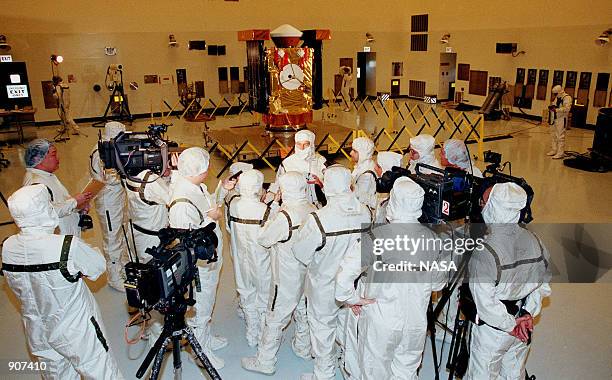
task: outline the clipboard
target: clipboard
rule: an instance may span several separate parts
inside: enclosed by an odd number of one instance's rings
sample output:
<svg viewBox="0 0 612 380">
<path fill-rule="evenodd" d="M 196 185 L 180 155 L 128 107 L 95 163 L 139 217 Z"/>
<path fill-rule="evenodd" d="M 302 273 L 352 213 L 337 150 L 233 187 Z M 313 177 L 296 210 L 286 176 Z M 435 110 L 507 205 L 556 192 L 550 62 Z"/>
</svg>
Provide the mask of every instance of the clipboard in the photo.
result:
<svg viewBox="0 0 612 380">
<path fill-rule="evenodd" d="M 88 192 L 92 192 L 93 197 L 96 197 L 99 192 L 104 188 L 105 184 L 102 182 L 95 179 L 90 179 L 86 186 L 83 188 L 82 193 Z"/>
</svg>

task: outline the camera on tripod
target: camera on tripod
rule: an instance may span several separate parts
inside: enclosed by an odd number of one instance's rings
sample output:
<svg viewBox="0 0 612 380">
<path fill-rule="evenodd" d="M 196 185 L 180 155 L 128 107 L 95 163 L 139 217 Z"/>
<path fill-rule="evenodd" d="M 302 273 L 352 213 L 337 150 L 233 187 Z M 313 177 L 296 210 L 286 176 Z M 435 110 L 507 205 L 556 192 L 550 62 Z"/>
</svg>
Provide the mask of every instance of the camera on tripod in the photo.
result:
<svg viewBox="0 0 612 380">
<path fill-rule="evenodd" d="M 486 190 L 497 183 L 512 182 L 522 187 L 527 192 L 527 204 L 521 212 L 520 223 L 530 223 L 533 219 L 530 206 L 534 196 L 533 190 L 526 180 L 503 172 L 507 163 L 502 164 L 502 154 L 488 150 L 484 154 L 484 161 L 490 163 L 484 173 L 484 178 L 476 177 L 467 172 L 460 169 L 449 167 L 443 169 L 420 163 L 416 167 L 416 173 L 412 173 L 407 169 L 399 167 L 394 167 L 377 179 L 377 193 L 389 193 L 397 179 L 401 177 L 409 177 L 425 190 L 421 221 L 425 223 L 436 223 L 445 222 L 467 218 L 474 222 L 483 222 L 479 202 Z M 425 175 L 421 169 L 427 169 L 430 173 Z"/>
<path fill-rule="evenodd" d="M 154 257 L 146 263 L 134 262 L 127 263 L 125 267 L 126 276 L 125 287 L 128 304 L 135 308 L 146 310 L 156 309 L 162 312 L 169 311 L 177 297 L 182 297 L 192 283 L 197 273 L 196 260 L 205 260 L 209 263 L 217 261 L 216 249 L 218 242 L 217 237 L 214 231 L 215 223 L 211 223 L 205 227 L 194 230 L 188 230 L 165 228 L 159 231 L 160 244 L 155 247 L 148 247 L 145 252 Z"/>
<path fill-rule="evenodd" d="M 165 139 L 164 135 L 167 131 L 169 125 L 163 124 L 151 124 L 146 132 L 121 132 L 114 138 L 109 141 L 104 141 L 100 140 L 98 143 L 98 151 L 106 169 L 116 169 L 123 178 L 129 177 L 137 182 L 141 182 L 140 180 L 131 178 L 141 172 L 142 170 L 149 169 L 160 175 L 170 167 L 170 155 L 179 151 L 178 143 Z"/>
</svg>

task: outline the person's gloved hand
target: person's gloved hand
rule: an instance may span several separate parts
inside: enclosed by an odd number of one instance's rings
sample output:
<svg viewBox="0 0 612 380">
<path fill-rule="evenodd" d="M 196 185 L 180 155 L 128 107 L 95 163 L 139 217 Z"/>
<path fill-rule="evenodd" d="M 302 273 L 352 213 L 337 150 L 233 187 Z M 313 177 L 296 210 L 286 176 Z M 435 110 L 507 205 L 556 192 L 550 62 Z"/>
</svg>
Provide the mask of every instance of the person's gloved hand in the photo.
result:
<svg viewBox="0 0 612 380">
<path fill-rule="evenodd" d="M 86 192 L 82 193 L 74 194 L 73 198 L 77 201 L 77 209 L 82 209 L 86 203 L 87 204 L 93 197 L 93 194 L 90 192 Z"/>
<path fill-rule="evenodd" d="M 207 216 L 214 220 L 214 221 L 218 221 L 221 217 L 222 213 L 220 208 L 221 207 L 217 206 L 216 207 L 212 209 L 207 212 Z"/>
<path fill-rule="evenodd" d="M 222 180 L 222 185 L 224 189 L 229 191 L 230 190 L 234 189 L 237 183 L 237 179 L 231 179 L 230 181 L 230 177 L 228 177 Z"/>
<path fill-rule="evenodd" d="M 307 181 L 308 184 L 315 184 L 323 188 L 323 183 L 320 178 L 316 175 L 312 174 L 312 180 Z"/>
<path fill-rule="evenodd" d="M 360 314 L 361 310 L 362 307 L 369 304 L 375 303 L 376 301 L 375 299 L 361 298 L 360 298 L 359 302 L 355 303 L 357 304 L 349 305 L 349 306 L 354 314 L 354 315 L 358 316 Z"/>
<path fill-rule="evenodd" d="M 530 339 L 529 335 L 533 330 L 533 319 L 530 314 L 526 314 L 526 315 L 516 318 L 516 325 L 513 330 L 510 334 L 525 343 Z"/>
</svg>

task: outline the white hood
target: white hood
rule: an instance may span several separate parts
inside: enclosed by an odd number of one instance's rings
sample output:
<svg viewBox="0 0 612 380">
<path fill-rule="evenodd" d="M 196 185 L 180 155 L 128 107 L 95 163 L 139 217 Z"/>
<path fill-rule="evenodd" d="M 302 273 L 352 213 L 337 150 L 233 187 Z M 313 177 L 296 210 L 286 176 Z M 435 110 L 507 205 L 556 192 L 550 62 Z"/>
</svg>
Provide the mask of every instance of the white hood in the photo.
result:
<svg viewBox="0 0 612 380">
<path fill-rule="evenodd" d="M 258 198 L 261 191 L 264 179 L 263 174 L 258 170 L 253 169 L 245 171 L 241 175 L 237 187 L 241 197 L 246 198 Z"/>
<path fill-rule="evenodd" d="M 302 174 L 298 172 L 294 171 L 289 171 L 279 177 L 279 185 L 281 190 L 282 196 L 282 201 L 300 201 L 302 200 L 307 201 L 307 193 L 306 195 L 307 184 L 306 180 Z"/>
<path fill-rule="evenodd" d="M 488 200 L 482 211 L 483 218 L 486 224 L 503 223 L 518 223 L 521 210 L 526 206 L 527 198 L 526 192 L 517 184 L 508 182 L 495 184 L 490 192 Z"/>
<path fill-rule="evenodd" d="M 194 177 L 200 175 L 208 170 L 210 157 L 208 152 L 204 149 L 199 147 L 194 147 L 184 150 L 179 156 L 177 165 L 179 174 L 185 177 Z"/>
<path fill-rule="evenodd" d="M 310 145 L 307 149 L 301 149 L 295 144 L 295 151 L 294 155 L 299 158 L 303 160 L 310 160 L 314 158 L 315 154 L 315 134 L 308 130 L 301 130 L 296 132 L 294 137 L 296 143 L 301 142 L 309 141 Z"/>
<path fill-rule="evenodd" d="M 416 183 L 411 179 L 407 177 L 399 177 L 395 182 L 390 194 L 389 202 L 386 208 L 386 213 L 387 219 L 391 222 L 398 222 L 411 223 L 418 222 L 418 218 L 422 215 L 422 207 L 425 193 L 422 187 Z"/>
</svg>

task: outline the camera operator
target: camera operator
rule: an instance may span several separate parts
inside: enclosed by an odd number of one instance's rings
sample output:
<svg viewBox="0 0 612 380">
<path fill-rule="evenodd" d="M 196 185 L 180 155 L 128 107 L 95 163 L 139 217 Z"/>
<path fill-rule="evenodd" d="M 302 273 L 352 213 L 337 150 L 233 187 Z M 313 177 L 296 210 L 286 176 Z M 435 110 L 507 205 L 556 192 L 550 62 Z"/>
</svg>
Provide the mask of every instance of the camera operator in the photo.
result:
<svg viewBox="0 0 612 380">
<path fill-rule="evenodd" d="M 344 254 L 364 230 L 364 226 L 371 224 L 371 215 L 367 207 L 360 202 L 351 190 L 352 177 L 349 170 L 341 166 L 331 166 L 324 172 L 325 194 L 327 201 L 326 206 L 309 215 L 298 232 L 292 251 L 296 259 L 308 266 L 305 283 L 305 294 L 307 298 L 307 310 L 314 361 L 314 375 L 308 374 L 301 378 L 313 377 L 319 380 L 334 379 L 337 365 L 337 357 L 334 351 L 334 341 L 339 338 L 341 346 L 343 337 L 337 335 L 337 327 L 341 333 L 345 322 L 340 320 L 341 304 L 334 301 L 335 277 Z"/>
<path fill-rule="evenodd" d="M 304 280 L 307 268 L 293 256 L 291 249 L 297 235 L 296 231 L 304 221 L 316 208 L 308 201 L 306 193 L 307 184 L 303 176 L 297 172 L 288 172 L 279 177 L 279 184 L 282 197 L 282 205 L 279 212 L 271 216 L 256 241 L 262 246 L 269 248 L 272 272 L 273 294 L 269 299 L 265 323 L 256 356 L 242 358 L 242 367 L 248 370 L 270 375 L 276 371 L 277 355 L 282 341 L 283 331 L 289 324 L 292 314 L 295 322 L 295 331 L 291 346 L 294 353 L 299 357 L 306 359 L 311 359 L 311 348 L 304 293 Z"/>
<path fill-rule="evenodd" d="M 394 167 L 401 167 L 402 155 L 394 152 L 384 151 L 377 154 L 377 161 L 378 167 L 377 174 L 379 178 L 385 173 L 389 171 Z M 389 197 L 389 193 L 378 193 L 378 203 L 376 211 L 375 223 L 384 223 L 386 219 L 386 206 L 388 202 Z"/>
<path fill-rule="evenodd" d="M 59 167 L 60 162 L 57 154 L 57 150 L 53 143 L 45 139 L 35 139 L 29 143 L 26 148 L 24 160 L 25 161 L 26 171 L 23 181 L 23 186 L 41 183 L 46 186 L 51 195 L 52 205 L 59 217 L 59 232 L 62 234 L 67 234 L 79 237 L 81 234 L 81 229 L 79 226 L 79 211 L 87 213 L 90 207 L 89 202 L 93 196 L 90 192 L 74 194 L 72 197 L 54 173 Z"/>
<path fill-rule="evenodd" d="M 315 206 L 319 208 L 321 204 L 317 197 L 317 193 L 316 186 L 323 187 L 322 177 L 325 167 L 326 159 L 315 151 L 315 134 L 308 130 L 301 130 L 295 133 L 295 153 L 284 159 L 278 169 L 275 182 L 270 187 L 265 200 L 266 203 L 270 202 L 278 189 L 278 177 L 283 174 L 289 171 L 296 171 L 302 173 L 308 182 L 307 192 L 309 199 Z"/>
<path fill-rule="evenodd" d="M 215 301 L 220 271 L 222 266 L 222 255 L 223 249 L 221 232 L 218 224 L 221 214 L 219 207 L 215 204 L 213 196 L 208 193 L 206 185 L 203 183 L 207 177 L 210 157 L 207 151 L 198 147 L 193 147 L 185 150 L 178 156 L 177 171 L 173 173 L 171 183 L 171 200 L 169 206 L 169 223 L 171 228 L 193 229 L 207 226 L 211 222 L 217 223 L 215 230 L 219 243 L 217 249 L 219 261 L 209 264 L 198 262 L 198 270 L 200 282 L 200 289 L 196 289 L 194 297 L 196 302 L 194 306 L 195 316 L 189 319 L 188 323 L 192 328 L 197 339 L 211 363 L 217 370 L 224 367 L 224 361 L 211 352 L 227 346 L 227 339 L 220 336 L 212 336 L 210 330 L 211 317 Z"/>
<path fill-rule="evenodd" d="M 62 132 L 64 128 L 69 127 L 72 131 L 72 135 L 79 135 L 79 127 L 74 120 L 71 114 L 70 104 L 71 105 L 70 99 L 70 95 L 69 86 L 63 82 L 63 79 L 59 76 L 53 76 L 52 79 L 54 94 L 53 92 L 54 98 L 56 98 L 58 102 L 58 109 L 59 115 L 63 125 L 61 129 L 57 132 Z"/>
<path fill-rule="evenodd" d="M 246 339 L 249 346 L 253 347 L 257 346 L 261 333 L 270 290 L 270 280 L 271 274 L 269 254 L 266 249 L 257 243 L 257 239 L 271 212 L 271 208 L 261 201 L 262 188 L 264 177 L 260 171 L 252 169 L 241 174 L 238 189 L 239 196 L 232 198 L 228 203 L 229 220 L 228 224 L 231 241 L 231 248 L 237 261 L 239 271 L 236 275 L 236 289 L 239 294 L 240 305 L 244 313 L 246 325 Z"/>
<path fill-rule="evenodd" d="M 158 246 L 160 241 L 156 234 L 161 229 L 167 227 L 169 223 L 167 206 L 170 202 L 170 194 L 169 179 L 170 171 L 168 168 L 161 176 L 148 169 L 141 171 L 136 177 L 143 182 L 136 182 L 126 178 L 126 184 L 129 213 L 134 229 L 134 237 L 135 245 L 134 250 L 141 262 L 147 262 L 153 257 L 145 252 L 146 248 Z"/>
<path fill-rule="evenodd" d="M 572 97 L 564 91 L 560 85 L 557 85 L 552 88 L 552 93 L 556 95 L 554 102 L 549 106 L 549 110 L 554 113 L 554 124 L 551 128 L 551 149 L 547 154 L 548 156 L 552 156 L 553 159 L 560 159 L 565 157 L 565 141 L 566 131 L 569 126 L 569 114 L 571 110 L 572 101 Z"/>
<path fill-rule="evenodd" d="M 448 139 L 443 145 L 441 152 L 441 163 L 444 167 L 448 167 L 448 166 L 460 169 L 476 177 L 482 178 L 483 176 L 480 170 L 471 159 L 468 149 L 463 141 L 454 139 Z"/>
<path fill-rule="evenodd" d="M 97 143 L 90 156 L 89 174 L 91 178 L 104 183 L 104 187 L 97 195 L 94 200 L 95 207 L 101 227 L 103 248 L 107 263 L 108 285 L 113 289 L 120 292 L 125 292 L 124 284 L 124 271 L 123 267 L 128 260 L 127 253 L 127 247 L 122 229 L 125 222 L 126 194 L 119 175 L 115 169 L 105 169 L 104 164 L 100 157 Z M 125 125 L 114 120 L 105 124 L 102 140 L 109 141 L 114 138 L 121 132 L 125 132 Z"/>
<path fill-rule="evenodd" d="M 372 140 L 366 137 L 360 137 L 353 140 L 350 156 L 355 165 L 352 174 L 352 181 L 353 191 L 358 200 L 368 207 L 371 211 L 375 210 L 378 204 L 378 200 L 376 194 L 376 180 L 378 176 L 376 172 L 377 165 L 373 157 L 375 146 Z"/>
<path fill-rule="evenodd" d="M 10 196 L 7 203 L 11 215 L 20 230 L 18 234 L 9 237 L 3 245 L 2 254 L 2 269 L 8 285 L 20 301 L 22 318 L 30 351 L 38 360 L 45 363 L 43 378 L 56 379 L 73 379 L 77 378 L 114 380 L 123 379 L 105 337 L 105 330 L 96 301 L 82 278 L 84 276 L 94 281 L 104 272 L 105 262 L 99 251 L 91 247 L 77 237 L 53 234 L 60 220 L 51 202 L 50 194 L 43 184 L 22 187 Z"/>
<path fill-rule="evenodd" d="M 409 155 L 410 163 L 408 168 L 412 173 L 416 173 L 416 164 L 421 163 L 426 164 L 438 168 L 442 168 L 441 164 L 435 156 L 435 139 L 430 135 L 426 134 L 423 134 L 410 138 L 410 148 Z M 432 174 L 431 170 L 424 168 L 419 171 L 424 174 Z"/>
<path fill-rule="evenodd" d="M 551 291 L 548 281 L 548 252 L 537 236 L 518 224 L 521 210 L 525 207 L 527 198 L 526 192 L 519 186 L 513 183 L 500 183 L 487 190 L 483 196 L 484 204 L 482 215 L 489 231 L 485 238 L 484 249 L 473 253 L 469 263 L 469 285 L 474 301 L 477 313 L 471 332 L 471 351 L 466 379 L 498 378 L 520 380 L 525 379 L 525 364 L 529 350 L 530 336 L 533 329 L 533 318 L 541 312 L 542 299 L 550 295 Z"/>
</svg>

